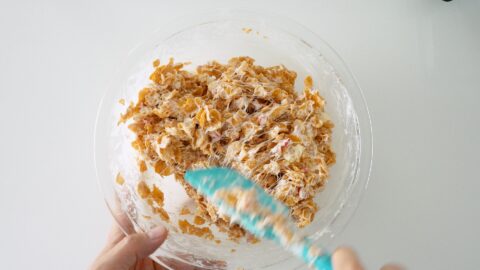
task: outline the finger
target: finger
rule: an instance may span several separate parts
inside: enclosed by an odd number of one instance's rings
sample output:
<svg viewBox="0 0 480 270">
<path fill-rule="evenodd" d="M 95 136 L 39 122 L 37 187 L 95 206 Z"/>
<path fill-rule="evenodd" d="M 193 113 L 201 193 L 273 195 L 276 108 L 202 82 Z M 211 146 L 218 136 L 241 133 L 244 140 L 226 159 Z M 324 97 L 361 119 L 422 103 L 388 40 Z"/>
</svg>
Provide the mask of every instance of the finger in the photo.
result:
<svg viewBox="0 0 480 270">
<path fill-rule="evenodd" d="M 124 238 L 126 234 L 134 233 L 132 224 L 130 220 L 126 214 L 121 210 L 120 203 L 117 197 L 115 197 L 115 202 L 112 207 L 108 206 L 112 214 L 112 215 L 115 220 L 114 224 L 108 234 L 107 238 L 107 242 L 105 246 L 100 253 L 100 257 L 104 254 Z"/>
<path fill-rule="evenodd" d="M 175 259 L 163 258 L 162 257 L 161 261 L 164 265 L 168 266 L 169 269 L 188 270 L 194 270 L 198 269 L 196 267 L 191 265 Z M 164 267 L 157 264 L 156 265 L 156 270 L 165 270 L 165 268 Z"/>
<path fill-rule="evenodd" d="M 157 270 L 165 270 L 167 269 L 162 266 L 154 262 L 154 269 Z"/>
<path fill-rule="evenodd" d="M 140 268 L 140 270 L 155 270 L 154 263 L 151 259 L 148 258 L 143 260 L 143 268 Z"/>
<path fill-rule="evenodd" d="M 115 222 L 112 226 L 109 232 L 107 237 L 107 241 L 104 248 L 102 250 L 100 254 L 104 254 L 112 248 L 122 240 L 126 235 L 119 225 Z"/>
<path fill-rule="evenodd" d="M 107 241 L 105 245 L 98 255 L 98 258 L 103 256 L 105 254 L 111 249 L 119 242 L 125 237 L 125 235 L 116 224 L 114 224 L 109 232 L 107 237 Z"/>
<path fill-rule="evenodd" d="M 404 270 L 405 268 L 397 264 L 388 264 L 384 266 L 379 270 Z"/>
<path fill-rule="evenodd" d="M 333 269 L 336 270 L 362 270 L 364 269 L 359 260 L 356 254 L 352 249 L 348 248 L 339 248 L 333 253 L 332 257 L 332 261 Z"/>
<path fill-rule="evenodd" d="M 168 232 L 163 226 L 159 226 L 146 233 L 138 233 L 130 235 L 122 239 L 119 243 L 106 253 L 101 264 L 102 268 L 98 268 L 108 270 L 112 269 L 119 270 L 127 270 L 134 267 L 138 261 L 145 259 L 159 247 L 163 243 L 167 236 Z"/>
<path fill-rule="evenodd" d="M 144 267 L 144 260 L 137 260 L 137 263 L 136 261 L 135 267 L 129 269 L 134 270 L 142 270 Z"/>
<path fill-rule="evenodd" d="M 130 219 L 129 219 L 127 214 L 122 210 L 121 203 L 118 197 L 116 195 L 115 199 L 115 203 L 111 206 L 109 205 L 110 210 L 113 216 L 120 228 L 122 230 L 127 234 L 131 234 L 135 232 L 134 227 Z"/>
<path fill-rule="evenodd" d="M 124 232 L 121 230 L 117 224 L 114 224 L 111 229 L 108 235 L 107 240 L 106 248 L 109 249 L 111 248 L 121 241 L 126 236 Z"/>
<path fill-rule="evenodd" d="M 133 258 L 138 260 L 146 258 L 152 253 L 163 243 L 166 238 L 168 233 L 166 229 L 162 226 L 158 226 L 147 233 L 140 233 L 129 235 L 116 245 L 112 251 L 116 256 L 118 258 Z"/>
</svg>

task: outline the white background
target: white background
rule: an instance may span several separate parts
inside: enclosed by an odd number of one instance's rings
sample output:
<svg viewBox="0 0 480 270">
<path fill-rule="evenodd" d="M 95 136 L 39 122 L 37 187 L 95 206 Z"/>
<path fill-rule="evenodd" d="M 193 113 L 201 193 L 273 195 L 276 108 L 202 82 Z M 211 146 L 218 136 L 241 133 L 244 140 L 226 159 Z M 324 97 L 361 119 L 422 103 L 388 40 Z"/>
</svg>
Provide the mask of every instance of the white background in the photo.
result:
<svg viewBox="0 0 480 270">
<path fill-rule="evenodd" d="M 377 269 L 386 261 L 402 261 L 409 269 L 478 269 L 480 234 L 480 157 L 480 1 L 457 0 L 447 3 L 440 0 L 306 1 L 74 1 L 0 1 L 0 113 L 2 117 L 0 138 L 0 264 L 2 269 L 85 269 L 101 247 L 111 221 L 96 184 L 93 160 L 93 130 L 97 106 L 117 68 L 132 47 L 166 22 L 188 10 L 205 10 L 218 7 L 244 7 L 267 10 L 286 15 L 310 28 L 333 46 L 345 60 L 362 87 L 372 115 L 374 136 L 374 164 L 369 188 L 354 217 L 344 232 L 336 239 L 336 243 L 351 245 L 358 250 L 369 269 Z"/>
</svg>

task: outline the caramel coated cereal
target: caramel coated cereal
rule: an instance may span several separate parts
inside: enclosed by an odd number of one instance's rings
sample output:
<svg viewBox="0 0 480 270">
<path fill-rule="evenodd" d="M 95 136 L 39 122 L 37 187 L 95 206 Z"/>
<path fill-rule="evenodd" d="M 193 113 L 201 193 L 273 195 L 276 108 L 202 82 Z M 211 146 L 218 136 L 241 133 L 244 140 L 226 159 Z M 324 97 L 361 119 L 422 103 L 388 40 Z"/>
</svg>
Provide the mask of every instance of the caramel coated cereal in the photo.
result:
<svg viewBox="0 0 480 270">
<path fill-rule="evenodd" d="M 191 224 L 186 220 L 179 220 L 178 225 L 182 233 L 193 235 L 204 238 L 209 240 L 213 240 L 215 238 L 214 237 L 211 231 L 208 227 L 201 228 Z"/>
<path fill-rule="evenodd" d="M 202 225 L 206 222 L 205 221 L 202 217 L 198 216 L 195 216 L 193 221 L 194 223 L 194 224 L 198 225 Z"/>
<path fill-rule="evenodd" d="M 120 185 L 123 185 L 125 181 L 125 180 L 121 175 L 119 172 L 116 177 L 116 183 Z"/>
<path fill-rule="evenodd" d="M 137 103 L 130 104 L 118 123 L 125 123 L 138 136 L 131 144 L 140 154 L 141 158 L 161 176 L 175 175 L 175 179 L 183 186 L 187 194 L 196 202 L 199 215 L 207 222 L 216 224 L 220 231 L 226 232 L 231 239 L 238 240 L 246 235 L 244 230 L 236 224 L 230 225 L 228 217 L 219 215 L 217 209 L 196 192 L 183 178 L 186 170 L 218 166 L 231 167 L 254 181 L 269 193 L 289 207 L 297 226 L 302 227 L 311 223 L 318 209 L 313 199 L 326 183 L 331 165 L 335 163 L 335 155 L 331 147 L 331 139 L 333 124 L 324 111 L 325 101 L 315 88 L 311 76 L 305 77 L 303 90 L 300 94 L 295 91 L 296 73 L 282 65 L 267 67 L 256 65 L 254 59 L 247 57 L 234 57 L 224 64 L 214 61 L 198 66 L 194 72 L 184 70 L 185 63 L 175 63 L 172 59 L 162 65 L 156 60 L 153 64 L 154 70 L 150 76 L 151 83 L 139 91 Z M 137 189 L 141 198 L 156 201 L 158 208 L 161 200 L 159 192 L 139 182 Z M 183 227 L 182 231 L 198 233 L 203 231 L 185 221 L 178 224 Z M 147 168 L 140 163 L 140 172 Z M 252 31 L 246 28 L 245 32 Z"/>
</svg>

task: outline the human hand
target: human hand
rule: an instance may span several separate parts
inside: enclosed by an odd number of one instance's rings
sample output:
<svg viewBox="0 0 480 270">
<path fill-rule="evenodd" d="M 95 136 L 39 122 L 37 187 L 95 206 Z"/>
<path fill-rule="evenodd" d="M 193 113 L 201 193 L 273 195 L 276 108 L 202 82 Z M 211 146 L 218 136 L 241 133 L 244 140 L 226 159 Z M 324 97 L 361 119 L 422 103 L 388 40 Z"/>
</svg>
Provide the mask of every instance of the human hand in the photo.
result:
<svg viewBox="0 0 480 270">
<path fill-rule="evenodd" d="M 97 257 L 89 270 L 163 270 L 164 268 L 154 262 L 148 256 L 156 250 L 165 240 L 169 232 L 162 226 L 157 227 L 147 233 L 133 233 L 127 236 L 116 223 L 112 229 L 108 237 L 106 245 Z M 349 248 L 338 248 L 332 255 L 332 260 L 333 270 L 365 270 L 355 252 Z M 133 228 L 126 215 L 117 210 L 113 213 L 119 223 L 130 232 L 134 232 Z M 402 270 L 403 268 L 397 265 L 389 264 L 382 267 L 380 270 Z M 184 265 L 178 265 L 175 262 L 175 269 L 190 270 L 201 269 Z M 225 262 L 214 262 L 222 270 L 225 266 Z"/>
<path fill-rule="evenodd" d="M 338 248 L 332 255 L 332 260 L 333 270 L 363 270 L 365 269 L 362 265 L 356 253 L 352 249 L 348 248 Z M 380 270 L 403 270 L 404 268 L 394 264 L 388 264 L 383 266 Z"/>
<path fill-rule="evenodd" d="M 125 235 L 116 223 L 112 229 L 108 237 L 107 244 L 95 260 L 90 269 L 93 270 L 158 270 L 165 269 L 160 266 L 151 260 L 148 256 L 156 250 L 164 241 L 168 235 L 168 231 L 162 226 L 157 227 L 146 233 L 136 233 L 125 236 Z"/>
</svg>

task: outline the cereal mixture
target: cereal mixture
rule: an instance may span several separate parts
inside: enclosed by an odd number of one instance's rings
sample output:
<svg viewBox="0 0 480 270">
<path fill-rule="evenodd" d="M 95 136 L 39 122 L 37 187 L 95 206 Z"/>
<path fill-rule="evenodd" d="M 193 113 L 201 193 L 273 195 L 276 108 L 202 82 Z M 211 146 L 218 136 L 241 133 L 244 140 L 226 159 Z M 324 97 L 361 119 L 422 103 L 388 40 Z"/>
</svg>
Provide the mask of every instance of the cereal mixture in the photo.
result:
<svg viewBox="0 0 480 270">
<path fill-rule="evenodd" d="M 298 227 L 302 227 L 311 223 L 318 208 L 312 199 L 321 190 L 327 180 L 329 167 L 335 162 L 335 155 L 330 146 L 333 124 L 324 112 L 325 101 L 314 88 L 311 77 L 305 78 L 303 94 L 296 94 L 295 87 L 296 73 L 282 66 L 263 67 L 254 64 L 254 59 L 247 57 L 236 57 L 223 64 L 213 61 L 197 67 L 194 73 L 184 69 L 185 63 L 174 63 L 173 59 L 162 66 L 157 59 L 154 63 L 154 72 L 150 75 L 151 84 L 139 91 L 137 104 L 131 103 L 126 112 L 121 118 L 120 123 L 127 123 L 137 137 L 132 145 L 146 162 L 139 162 L 140 171 L 148 164 L 161 176 L 174 174 L 177 181 L 182 184 L 188 195 L 196 201 L 198 215 L 207 222 L 215 224 L 234 240 L 246 235 L 244 230 L 236 224 L 230 224 L 229 218 L 218 214 L 218 210 L 186 182 L 182 177 L 188 169 L 222 166 L 232 167 L 261 186 L 269 193 L 288 206 Z M 147 197 L 145 188 L 139 186 L 139 191 Z M 183 222 L 184 229 L 191 227 Z"/>
</svg>

